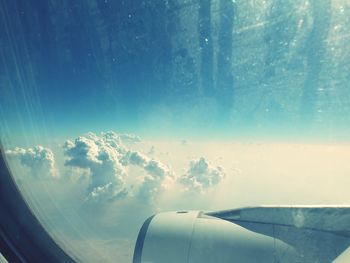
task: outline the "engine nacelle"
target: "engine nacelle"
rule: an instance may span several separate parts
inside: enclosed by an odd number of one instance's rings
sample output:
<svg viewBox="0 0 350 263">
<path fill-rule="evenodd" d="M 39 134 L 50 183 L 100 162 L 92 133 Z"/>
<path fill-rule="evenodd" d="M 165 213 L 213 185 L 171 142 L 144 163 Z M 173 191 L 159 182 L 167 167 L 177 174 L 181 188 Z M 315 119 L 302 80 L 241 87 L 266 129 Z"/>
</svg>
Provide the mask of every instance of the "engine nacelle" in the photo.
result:
<svg viewBox="0 0 350 263">
<path fill-rule="evenodd" d="M 300 258 L 294 248 L 279 240 L 271 237 L 256 233 L 231 222 L 226 221 L 215 217 L 208 216 L 201 212 L 197 211 L 180 211 L 176 212 L 169 212 L 157 214 L 145 221 L 139 233 L 135 248 L 133 263 L 191 263 L 198 262 L 202 263 L 211 262 L 229 263 L 236 262 L 299 262 Z"/>
</svg>

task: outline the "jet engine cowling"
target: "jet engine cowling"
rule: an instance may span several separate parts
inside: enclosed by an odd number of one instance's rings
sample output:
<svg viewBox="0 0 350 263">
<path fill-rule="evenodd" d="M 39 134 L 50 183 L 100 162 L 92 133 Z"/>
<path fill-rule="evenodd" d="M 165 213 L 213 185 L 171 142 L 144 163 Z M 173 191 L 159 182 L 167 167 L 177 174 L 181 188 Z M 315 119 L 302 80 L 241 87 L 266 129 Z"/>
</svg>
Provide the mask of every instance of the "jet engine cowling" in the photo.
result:
<svg viewBox="0 0 350 263">
<path fill-rule="evenodd" d="M 247 262 L 252 263 L 259 262 L 302 262 L 296 250 L 291 246 L 275 238 L 257 233 L 233 223 L 211 216 L 209 216 L 199 211 L 180 211 L 176 212 L 169 212 L 157 214 L 145 221 L 139 233 L 135 248 L 133 263 L 191 263 L 198 262 L 202 263 L 211 262 L 218 262 L 222 263 L 231 262 Z"/>
</svg>

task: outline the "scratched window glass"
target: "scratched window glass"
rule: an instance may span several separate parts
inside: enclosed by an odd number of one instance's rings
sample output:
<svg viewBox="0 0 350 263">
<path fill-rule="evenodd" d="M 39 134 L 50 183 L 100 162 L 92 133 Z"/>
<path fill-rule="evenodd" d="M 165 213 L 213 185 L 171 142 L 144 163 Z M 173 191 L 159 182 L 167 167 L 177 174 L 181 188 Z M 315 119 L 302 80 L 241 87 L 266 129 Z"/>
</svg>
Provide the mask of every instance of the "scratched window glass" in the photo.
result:
<svg viewBox="0 0 350 263">
<path fill-rule="evenodd" d="M 179 211 L 182 216 L 193 216 L 191 210 L 208 212 L 245 207 L 292 205 L 343 205 L 349 203 L 350 165 L 350 3 L 346 0 L 197 0 L 174 0 L 134 1 L 90 0 L 85 1 L 57 0 L 46 1 L 0 0 L 0 139 L 13 177 L 30 208 L 55 241 L 76 259 L 85 262 L 131 262 L 139 230 L 146 219 L 159 212 Z M 275 217 L 273 233 L 244 224 L 240 226 L 260 235 L 274 236 L 275 244 L 292 246 L 308 262 L 330 262 L 343 253 L 349 244 L 349 224 L 342 216 L 347 209 L 335 212 L 300 210 L 266 212 L 258 209 L 240 213 L 239 218 L 243 220 Z M 229 222 L 238 218 L 234 211 L 224 215 L 212 213 L 195 215 L 202 218 L 217 216 Z M 311 233 L 314 228 L 343 234 L 336 238 Z M 312 231 L 307 236 L 319 250 L 310 249 L 305 237 L 297 229 Z M 336 229 L 319 221 L 321 217 L 339 223 Z M 224 252 L 214 256 L 218 262 L 226 262 Z M 191 245 L 194 250 L 202 245 L 199 236 Z M 287 238 L 282 225 L 294 227 Z M 326 237 L 328 249 L 315 243 Z M 204 223 L 195 229 L 207 229 Z M 206 262 L 198 258 L 188 262 Z M 333 214 L 329 219 L 321 214 Z"/>
</svg>

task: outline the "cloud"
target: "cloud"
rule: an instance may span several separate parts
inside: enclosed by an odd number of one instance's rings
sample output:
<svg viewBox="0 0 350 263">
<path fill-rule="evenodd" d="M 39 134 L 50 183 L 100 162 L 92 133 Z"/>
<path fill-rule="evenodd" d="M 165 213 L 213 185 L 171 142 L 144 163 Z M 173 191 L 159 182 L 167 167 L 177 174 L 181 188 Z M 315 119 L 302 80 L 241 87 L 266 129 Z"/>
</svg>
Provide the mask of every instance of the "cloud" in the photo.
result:
<svg viewBox="0 0 350 263">
<path fill-rule="evenodd" d="M 6 151 L 6 154 L 9 159 L 19 160 L 22 165 L 30 168 L 31 173 L 34 177 L 41 178 L 50 176 L 53 177 L 58 177 L 58 173 L 55 167 L 55 160 L 53 152 L 48 148 L 41 146 L 34 146 L 36 147 L 25 149 L 16 147 L 15 149 Z"/>
<path fill-rule="evenodd" d="M 120 134 L 119 137 L 121 140 L 123 142 L 128 143 L 126 142 L 133 143 L 141 142 L 141 138 L 140 137 L 133 134 Z"/>
<path fill-rule="evenodd" d="M 147 174 L 143 179 L 138 189 L 138 197 L 143 201 L 148 203 L 153 202 L 156 197 L 166 188 L 165 181 L 171 181 L 175 174 L 165 165 L 158 160 L 152 159 L 141 153 L 136 151 L 130 151 L 126 153 L 124 159 L 124 163 L 127 164 L 134 165 L 143 169 Z"/>
<path fill-rule="evenodd" d="M 88 195 L 87 200 L 89 200 L 97 202 L 102 202 L 106 200 L 111 201 L 126 198 L 124 197 L 128 196 L 128 191 L 125 189 L 121 190 L 115 187 L 117 186 L 111 182 L 103 186 L 98 186 L 93 188 L 93 189 Z"/>
<path fill-rule="evenodd" d="M 132 151 L 126 148 L 122 143 L 121 136 L 113 132 L 103 133 L 99 136 L 93 133 L 89 133 L 84 136 L 80 136 L 73 141 L 68 139 L 63 146 L 65 155 L 69 158 L 65 162 L 66 166 L 78 168 L 89 169 L 91 178 L 88 189 L 87 200 L 95 201 L 99 202 L 104 201 L 115 201 L 113 200 L 124 198 L 130 194 L 126 183 L 128 176 L 128 166 L 135 166 L 140 168 L 145 171 L 146 175 L 138 181 L 137 185 L 132 186 L 137 193 L 137 197 L 146 202 L 150 202 L 154 201 L 156 197 L 164 188 L 164 181 L 168 180 L 174 176 L 168 167 L 157 160 L 151 158 L 137 151 Z"/>
<path fill-rule="evenodd" d="M 106 133 L 102 133 L 100 137 L 93 133 L 89 133 L 85 136 L 80 136 L 73 141 L 69 140 L 66 141 L 63 147 L 64 153 L 68 158 L 65 163 L 66 166 L 89 169 L 91 175 L 91 179 L 88 191 L 87 199 L 94 201 L 112 201 L 116 199 L 125 197 L 127 195 L 127 191 L 125 187 L 125 179 L 127 175 L 125 169 L 120 160 L 126 151 L 120 140 L 119 136 L 113 132 L 108 132 Z"/>
<path fill-rule="evenodd" d="M 144 167 L 147 172 L 154 177 L 161 178 L 163 178 L 168 175 L 169 175 L 170 177 L 171 173 L 168 167 L 160 162 L 153 159 L 149 161 L 148 161 L 146 166 Z"/>
<path fill-rule="evenodd" d="M 149 202 L 153 202 L 156 197 L 167 188 L 167 182 L 172 183 L 174 176 L 173 172 L 165 165 L 158 161 L 151 159 L 144 167 L 145 171 L 149 174 L 144 178 L 141 186 L 140 186 L 138 195 L 140 199 Z"/>
<path fill-rule="evenodd" d="M 186 187 L 186 190 L 189 191 L 193 190 L 201 192 L 205 192 L 205 190 L 213 187 L 219 184 L 225 177 L 225 173 L 223 169 L 219 166 L 216 167 L 211 165 L 205 158 L 201 157 L 201 158 L 191 161 L 190 166 L 187 172 L 182 176 L 178 178 L 178 182 Z"/>
<path fill-rule="evenodd" d="M 154 148 L 153 144 L 148 152 L 148 154 L 152 155 L 155 154 L 155 146 Z"/>
<path fill-rule="evenodd" d="M 145 155 L 139 152 L 135 151 L 129 151 L 123 156 L 123 160 L 122 160 L 124 165 L 129 165 L 129 164 L 138 166 L 144 168 L 147 163 L 149 162 L 149 158 Z"/>
</svg>

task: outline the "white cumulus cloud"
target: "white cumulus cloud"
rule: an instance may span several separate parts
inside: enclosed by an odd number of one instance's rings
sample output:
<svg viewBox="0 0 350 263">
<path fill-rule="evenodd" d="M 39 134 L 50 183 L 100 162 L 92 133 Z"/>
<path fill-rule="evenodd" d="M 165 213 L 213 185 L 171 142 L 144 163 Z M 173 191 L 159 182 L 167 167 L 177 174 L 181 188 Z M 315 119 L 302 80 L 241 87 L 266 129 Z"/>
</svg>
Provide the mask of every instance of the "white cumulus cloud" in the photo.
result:
<svg viewBox="0 0 350 263">
<path fill-rule="evenodd" d="M 66 166 L 89 169 L 91 175 L 91 179 L 88 191 L 88 199 L 98 201 L 112 201 L 116 199 L 121 198 L 127 195 L 127 191 L 125 188 L 125 179 L 127 175 L 125 169 L 120 160 L 125 152 L 126 151 L 123 145 L 121 144 L 119 136 L 113 132 L 109 132 L 105 133 L 102 133 L 100 137 L 93 133 L 89 133 L 84 136 L 80 136 L 73 141 L 67 140 L 63 146 L 65 154 L 68 158 L 65 163 Z"/>
<path fill-rule="evenodd" d="M 128 166 L 132 165 L 140 168 L 145 171 L 146 175 L 141 179 L 137 185 L 133 185 L 133 189 L 136 189 L 137 195 L 141 200 L 148 202 L 153 201 L 156 197 L 164 188 L 164 181 L 174 176 L 168 167 L 157 160 L 152 159 L 145 155 L 137 151 L 130 151 L 122 142 L 123 140 L 121 136 L 113 132 L 107 132 L 100 135 L 92 133 L 79 137 L 74 140 L 67 140 L 63 146 L 65 154 L 68 158 L 65 163 L 66 166 L 87 169 L 90 171 L 91 179 L 88 191 L 87 199 L 100 202 L 104 200 L 111 201 L 125 197 L 129 195 L 127 188 Z"/>
<path fill-rule="evenodd" d="M 153 159 L 148 161 L 144 167 L 145 171 L 149 174 L 144 178 L 142 184 L 139 189 L 139 194 L 140 199 L 149 202 L 153 202 L 154 198 L 160 194 L 161 192 L 165 190 L 167 186 L 167 182 L 172 182 L 174 175 L 172 171 L 165 165 L 158 161 Z"/>
<path fill-rule="evenodd" d="M 11 159 L 19 160 L 22 165 L 30 168 L 31 173 L 34 177 L 41 178 L 49 176 L 56 177 L 58 176 L 58 172 L 55 168 L 55 160 L 53 152 L 48 148 L 41 146 L 34 146 L 36 147 L 26 149 L 17 147 L 15 149 L 6 151 L 7 157 Z"/>
<path fill-rule="evenodd" d="M 130 151 L 125 154 L 124 159 L 124 163 L 137 166 L 143 169 L 147 174 L 142 180 L 141 186 L 139 184 L 138 196 L 142 201 L 149 202 L 153 202 L 156 197 L 163 191 L 166 186 L 165 181 L 171 181 L 174 176 L 173 172 L 169 168 L 169 167 L 157 160 L 149 158 L 149 157 L 139 152 L 135 151 Z"/>
<path fill-rule="evenodd" d="M 222 167 L 218 166 L 214 166 L 209 163 L 205 158 L 201 157 L 202 158 L 196 159 L 191 161 L 190 166 L 188 170 L 185 174 L 178 178 L 178 182 L 185 186 L 188 191 L 194 190 L 196 191 L 203 192 L 208 189 L 217 185 L 225 178 L 225 173 Z"/>
<path fill-rule="evenodd" d="M 149 158 L 145 155 L 139 152 L 135 151 L 127 151 L 123 157 L 123 161 L 122 159 L 124 165 L 133 165 L 138 166 L 144 168 L 147 163 L 149 162 Z"/>
</svg>

